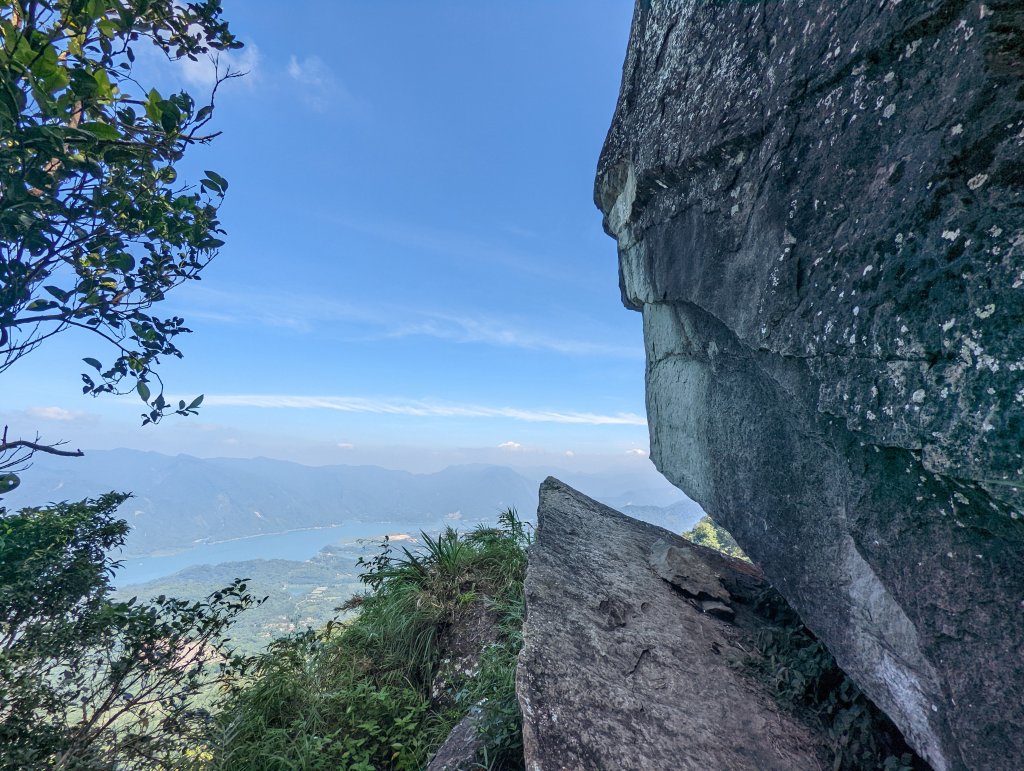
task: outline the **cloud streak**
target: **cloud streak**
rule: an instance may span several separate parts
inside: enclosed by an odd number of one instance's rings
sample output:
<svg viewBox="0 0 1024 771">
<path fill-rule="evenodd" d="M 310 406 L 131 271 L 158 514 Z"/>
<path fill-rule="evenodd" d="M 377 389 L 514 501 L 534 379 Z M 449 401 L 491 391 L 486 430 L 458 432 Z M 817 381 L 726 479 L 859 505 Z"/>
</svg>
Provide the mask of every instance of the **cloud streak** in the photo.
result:
<svg viewBox="0 0 1024 771">
<path fill-rule="evenodd" d="M 577 339 L 554 337 L 518 328 L 505 321 L 483 317 L 474 317 L 428 312 L 421 312 L 421 319 L 395 327 L 387 332 L 388 337 L 426 336 L 461 343 L 478 343 L 503 347 L 533 350 L 544 350 L 579 356 L 609 356 L 619 358 L 643 358 L 645 352 L 639 347 L 618 346 Z"/>
<path fill-rule="evenodd" d="M 480 314 L 456 313 L 384 305 L 361 307 L 321 296 L 276 295 L 254 292 L 236 294 L 197 288 L 191 291 L 192 302 L 180 309 L 184 316 L 231 324 L 259 323 L 269 327 L 284 328 L 307 334 L 325 328 L 336 330 L 340 327 L 335 322 L 344 322 L 346 331 L 354 338 L 375 340 L 427 337 L 463 344 L 479 344 L 507 348 L 548 351 L 575 356 L 602 356 L 627 359 L 643 359 L 644 351 L 642 345 L 628 346 L 570 337 L 553 336 L 521 326 L 517 321 Z"/>
<path fill-rule="evenodd" d="M 83 417 L 85 413 L 77 411 L 72 411 L 56 406 L 46 406 L 44 407 L 31 407 L 26 410 L 28 414 L 33 417 L 46 420 L 65 421 L 73 421 Z"/>
<path fill-rule="evenodd" d="M 298 87 L 300 96 L 307 106 L 318 112 L 324 112 L 334 105 L 350 109 L 356 107 L 356 101 L 351 93 L 337 78 L 329 66 L 319 56 L 309 55 L 300 58 L 294 54 L 290 56 L 286 71 L 288 76 Z"/>
<path fill-rule="evenodd" d="M 224 406 L 281 409 L 312 409 L 356 413 L 399 415 L 415 417 L 468 418 L 502 418 L 528 422 L 586 425 L 613 425 L 646 426 L 646 419 L 634 413 L 618 413 L 610 416 L 586 412 L 571 412 L 486 406 L 469 404 L 455 404 L 403 399 L 382 399 L 347 396 L 323 396 L 228 394 L 224 395 L 207 395 L 204 402 L 205 406 Z"/>
<path fill-rule="evenodd" d="M 187 58 L 180 59 L 176 62 L 182 77 L 189 85 L 205 88 L 213 87 L 219 78 L 231 73 L 245 74 L 241 81 L 250 88 L 259 76 L 260 52 L 256 44 L 250 43 L 240 51 L 220 51 L 208 56 L 200 56 L 194 61 Z"/>
</svg>

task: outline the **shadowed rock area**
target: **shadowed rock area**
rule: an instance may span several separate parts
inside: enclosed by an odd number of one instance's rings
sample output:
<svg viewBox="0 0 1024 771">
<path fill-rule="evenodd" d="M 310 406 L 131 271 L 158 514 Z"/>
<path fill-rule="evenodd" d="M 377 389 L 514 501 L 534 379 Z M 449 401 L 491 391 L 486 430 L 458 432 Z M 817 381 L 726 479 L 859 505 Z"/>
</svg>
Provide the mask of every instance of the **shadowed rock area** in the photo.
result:
<svg viewBox="0 0 1024 771">
<path fill-rule="evenodd" d="M 637 4 L 618 105 L 599 166 L 595 195 L 608 232 L 618 240 L 623 300 L 644 316 L 651 457 L 659 469 L 727 529 L 874 701 L 890 715 L 916 749 L 937 769 L 1015 769 L 1024 757 L 1024 656 L 1024 207 L 1024 6 L 1018 0 L 881 2 L 842 1 L 644 2 Z"/>
<path fill-rule="evenodd" d="M 550 477 L 541 487 L 537 539 L 531 548 L 526 584 L 527 616 L 517 675 L 517 692 L 523 713 L 523 738 L 527 771 L 551 769 L 708 769 L 797 771 L 822 768 L 821 738 L 809 727 L 781 710 L 761 685 L 736 666 L 754 649 L 754 632 L 764 624 L 749 608 L 750 598 L 765 586 L 755 567 L 692 544 L 660 528 L 622 515 Z"/>
</svg>

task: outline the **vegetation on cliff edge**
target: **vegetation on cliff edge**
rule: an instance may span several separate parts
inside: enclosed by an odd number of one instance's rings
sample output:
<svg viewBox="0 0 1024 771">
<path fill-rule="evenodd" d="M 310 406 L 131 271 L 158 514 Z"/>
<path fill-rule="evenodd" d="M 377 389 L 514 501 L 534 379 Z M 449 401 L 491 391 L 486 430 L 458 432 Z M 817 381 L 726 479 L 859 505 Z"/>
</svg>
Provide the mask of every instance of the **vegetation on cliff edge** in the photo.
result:
<svg viewBox="0 0 1024 771">
<path fill-rule="evenodd" d="M 202 703 L 216 683 L 240 674 L 247 662 L 231 650 L 226 633 L 235 619 L 257 602 L 240 580 L 195 602 L 161 596 L 147 602 L 116 600 L 109 581 L 117 563 L 108 555 L 121 546 L 129 525 L 113 513 L 127 495 L 111 493 L 95 499 L 9 513 L 0 508 L 0 748 L 0 770 L 69 769 L 84 771 L 108 769 L 184 769 L 200 766 L 210 724 Z"/>
<path fill-rule="evenodd" d="M 821 726 L 831 758 L 833 771 L 927 771 L 930 767 L 908 745 L 894 724 L 840 668 L 830 651 L 803 623 L 781 595 L 773 589 L 767 589 L 757 601 L 754 609 L 768 622 L 757 636 L 758 656 L 749 658 L 748 664 L 782 704 L 808 715 Z"/>
<path fill-rule="evenodd" d="M 681 533 L 683 537 L 692 542 L 749 562 L 749 559 L 729 532 L 715 523 L 709 516 L 705 515 L 691 530 Z"/>
<path fill-rule="evenodd" d="M 354 619 L 278 640 L 257 661 L 252 678 L 239 685 L 217 720 L 219 736 L 214 744 L 212 768 L 223 769 L 422 769 L 453 727 L 472 707 L 481 710 L 476 729 L 485 741 L 478 760 L 480 769 L 522 768 L 521 718 L 514 690 L 515 662 L 522 643 L 523 589 L 529 532 L 512 509 L 501 515 L 499 528 L 481 527 L 465 535 L 449 529 L 434 538 L 424 535 L 424 549 L 396 551 L 386 539 L 377 555 L 362 561 L 366 571 L 361 577 L 368 591 L 346 604 L 360 611 Z M 476 651 L 464 649 L 466 639 Z"/>
</svg>

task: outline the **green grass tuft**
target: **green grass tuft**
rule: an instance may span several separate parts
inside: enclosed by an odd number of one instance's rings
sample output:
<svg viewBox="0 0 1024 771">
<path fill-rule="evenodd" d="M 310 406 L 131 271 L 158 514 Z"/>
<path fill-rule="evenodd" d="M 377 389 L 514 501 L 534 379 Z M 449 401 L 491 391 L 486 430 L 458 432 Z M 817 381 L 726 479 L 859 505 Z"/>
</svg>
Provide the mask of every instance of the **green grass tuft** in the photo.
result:
<svg viewBox="0 0 1024 771">
<path fill-rule="evenodd" d="M 479 707 L 478 731 L 486 740 L 479 768 L 522 769 L 521 719 L 514 689 L 516 658 L 522 645 L 523 595 L 529 528 L 510 510 L 501 515 L 498 527 L 482 527 L 465 535 L 448 528 L 436 537 L 422 534 L 422 549 L 397 548 L 386 538 L 377 554 L 361 561 L 366 592 L 347 603 L 345 609 L 359 608 L 354 619 L 278 640 L 258 659 L 254 676 L 234 687 L 217 717 L 218 732 L 210 768 L 278 771 L 330 769 L 422 769 L 455 724 L 473 707 Z M 482 615 L 493 620 L 474 674 L 454 673 L 445 669 L 446 646 L 460 635 L 460 623 Z M 439 677 L 445 678 L 444 699 L 434 692 Z"/>
</svg>

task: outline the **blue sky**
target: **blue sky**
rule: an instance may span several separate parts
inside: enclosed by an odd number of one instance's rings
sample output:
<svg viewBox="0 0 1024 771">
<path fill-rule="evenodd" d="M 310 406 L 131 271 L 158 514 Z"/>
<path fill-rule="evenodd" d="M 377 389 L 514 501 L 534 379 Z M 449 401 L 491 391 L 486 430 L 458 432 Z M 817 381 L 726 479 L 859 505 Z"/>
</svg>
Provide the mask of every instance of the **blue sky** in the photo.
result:
<svg viewBox="0 0 1024 771">
<path fill-rule="evenodd" d="M 180 288 L 163 310 L 183 315 L 196 332 L 182 342 L 185 358 L 162 368 L 169 394 L 207 394 L 201 416 L 140 428 L 136 400 L 79 396 L 80 357 L 105 353 L 97 343 L 69 335 L 52 341 L 5 374 L 3 419 L 15 431 L 88 448 L 123 446 L 202 455 L 266 455 L 316 463 L 363 462 L 422 470 L 465 461 L 601 466 L 646 463 L 641 319 L 620 303 L 614 242 L 604 235 L 591 197 L 595 165 L 616 99 L 633 6 L 625 0 L 367 2 L 289 2 L 224 0 L 225 14 L 248 47 L 232 55 L 232 65 L 250 74 L 223 87 L 215 120 L 223 135 L 210 147 L 192 151 L 184 176 L 212 167 L 231 182 L 222 212 L 228 243 L 197 285 Z M 175 68 L 147 58 L 144 72 L 167 90 L 174 84 L 200 94 L 211 75 L 207 63 Z"/>
</svg>

